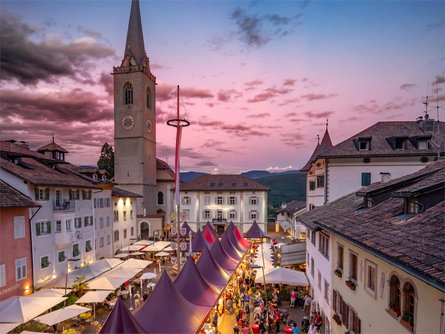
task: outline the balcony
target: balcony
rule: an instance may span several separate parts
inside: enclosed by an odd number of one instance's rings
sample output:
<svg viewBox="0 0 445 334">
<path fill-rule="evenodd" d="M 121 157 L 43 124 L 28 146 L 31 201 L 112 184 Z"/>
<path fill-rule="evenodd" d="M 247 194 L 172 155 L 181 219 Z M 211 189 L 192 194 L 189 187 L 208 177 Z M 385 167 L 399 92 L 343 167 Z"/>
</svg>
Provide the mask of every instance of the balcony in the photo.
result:
<svg viewBox="0 0 445 334">
<path fill-rule="evenodd" d="M 75 201 L 73 200 L 57 200 L 53 201 L 53 209 L 56 211 L 74 211 L 75 209 Z"/>
<path fill-rule="evenodd" d="M 213 220 L 212 218 L 212 223 L 227 223 L 227 219 L 219 218 L 214 218 Z"/>
</svg>

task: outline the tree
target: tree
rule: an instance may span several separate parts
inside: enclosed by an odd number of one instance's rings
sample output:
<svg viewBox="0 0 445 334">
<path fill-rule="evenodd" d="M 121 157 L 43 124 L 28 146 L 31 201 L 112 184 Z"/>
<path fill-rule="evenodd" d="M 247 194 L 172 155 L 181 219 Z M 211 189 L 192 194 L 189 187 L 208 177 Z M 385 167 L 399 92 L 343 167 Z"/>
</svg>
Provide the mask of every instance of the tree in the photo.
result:
<svg viewBox="0 0 445 334">
<path fill-rule="evenodd" d="M 101 151 L 101 155 L 97 163 L 99 169 L 103 169 L 107 171 L 109 173 L 109 177 L 110 179 L 114 177 L 114 154 L 112 146 L 107 143 L 105 143 L 102 147 Z"/>
</svg>

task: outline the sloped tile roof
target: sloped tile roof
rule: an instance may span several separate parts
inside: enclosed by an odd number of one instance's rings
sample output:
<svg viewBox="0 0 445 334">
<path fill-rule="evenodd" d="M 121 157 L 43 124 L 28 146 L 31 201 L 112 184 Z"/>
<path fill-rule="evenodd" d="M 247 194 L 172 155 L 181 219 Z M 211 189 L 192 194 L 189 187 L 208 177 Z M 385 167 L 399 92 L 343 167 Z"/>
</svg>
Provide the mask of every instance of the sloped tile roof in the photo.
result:
<svg viewBox="0 0 445 334">
<path fill-rule="evenodd" d="M 40 207 L 40 204 L 32 200 L 27 196 L 23 194 L 2 180 L 0 180 L 0 208 L 6 208 L 29 207 Z"/>
<path fill-rule="evenodd" d="M 142 198 L 142 196 L 138 194 L 122 189 L 121 188 L 113 187 L 112 192 L 112 196 L 121 197 L 138 198 Z"/>
<path fill-rule="evenodd" d="M 306 206 L 306 201 L 303 201 L 295 200 L 287 203 L 286 204 L 286 208 L 281 209 L 277 211 L 278 213 L 282 212 L 293 213 L 301 210 L 305 208 Z"/>
<path fill-rule="evenodd" d="M 43 152 L 48 151 L 52 152 L 54 151 L 58 151 L 66 153 L 68 153 L 68 151 L 59 145 L 54 142 L 50 142 L 50 143 L 43 146 L 37 149 L 37 152 Z"/>
<path fill-rule="evenodd" d="M 255 181 L 244 176 L 239 174 L 233 175 L 206 175 L 208 174 L 197 177 L 194 179 L 187 182 L 181 183 L 181 191 L 195 191 L 199 190 L 208 191 L 241 191 L 264 190 L 268 192 L 269 188 Z"/>
</svg>

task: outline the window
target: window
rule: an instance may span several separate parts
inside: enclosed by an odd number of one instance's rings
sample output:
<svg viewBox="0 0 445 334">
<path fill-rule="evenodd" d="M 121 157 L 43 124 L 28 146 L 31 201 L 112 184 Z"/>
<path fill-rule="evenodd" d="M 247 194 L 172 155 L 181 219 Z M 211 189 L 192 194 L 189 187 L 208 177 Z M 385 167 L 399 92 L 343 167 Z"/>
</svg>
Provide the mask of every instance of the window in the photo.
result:
<svg viewBox="0 0 445 334">
<path fill-rule="evenodd" d="M 405 138 L 395 138 L 395 149 L 398 150 L 404 150 L 406 145 L 406 141 Z"/>
<path fill-rule="evenodd" d="M 424 139 L 419 139 L 418 144 L 418 149 L 428 149 L 428 140 Z"/>
<path fill-rule="evenodd" d="M 220 205 L 224 204 L 224 200 L 222 196 L 217 196 L 216 199 L 216 204 Z"/>
<path fill-rule="evenodd" d="M 407 199 L 407 213 L 410 214 L 416 214 L 422 211 L 422 209 L 421 211 L 422 206 L 417 199 L 418 198 L 410 198 L 412 199 Z"/>
<path fill-rule="evenodd" d="M 109 227 L 110 225 L 110 218 L 108 215 L 106 218 L 106 227 Z"/>
<path fill-rule="evenodd" d="M 91 190 L 82 190 L 82 196 L 83 200 L 90 200 L 91 198 Z"/>
<path fill-rule="evenodd" d="M 35 199 L 39 201 L 44 201 L 49 200 L 49 188 L 35 188 Z"/>
<path fill-rule="evenodd" d="M 88 223 L 89 218 L 90 217 L 86 216 L 84 218 L 84 227 L 90 226 L 89 225 L 89 221 Z"/>
<path fill-rule="evenodd" d="M 46 235 L 51 233 L 51 222 L 49 221 L 45 222 L 40 222 L 36 223 L 36 234 L 37 236 Z"/>
<path fill-rule="evenodd" d="M 316 233 L 315 231 L 311 231 L 311 241 L 314 246 L 315 246 L 316 242 Z"/>
<path fill-rule="evenodd" d="M 115 231 L 114 232 L 114 242 L 120 241 L 119 240 L 119 231 L 117 230 Z"/>
<path fill-rule="evenodd" d="M 337 268 L 342 269 L 344 268 L 344 247 L 342 245 L 338 244 L 337 245 Z"/>
<path fill-rule="evenodd" d="M 130 210 L 130 219 L 133 219 L 133 210 Z"/>
<path fill-rule="evenodd" d="M 349 328 L 349 305 L 343 300 L 342 299 L 341 310 L 340 308 L 341 314 L 341 318 L 345 327 L 348 328 Z"/>
<path fill-rule="evenodd" d="M 203 213 L 203 219 L 210 219 L 211 217 L 211 215 L 210 210 L 204 210 Z"/>
<path fill-rule="evenodd" d="M 190 210 L 188 209 L 183 209 L 185 210 L 181 210 L 183 211 L 183 215 L 184 219 L 189 220 L 190 220 Z"/>
<path fill-rule="evenodd" d="M 0 267 L 0 287 L 2 287 L 6 285 L 6 268 L 5 264 L 1 264 Z"/>
<path fill-rule="evenodd" d="M 221 210 L 217 210 L 216 214 L 217 213 L 216 217 L 220 222 L 223 218 L 223 211 Z"/>
<path fill-rule="evenodd" d="M 357 281 L 357 277 L 358 259 L 357 255 L 354 253 L 350 252 L 349 271 L 349 278 L 354 280 Z"/>
<path fill-rule="evenodd" d="M 101 198 L 99 200 L 99 207 L 102 208 L 104 207 L 104 200 L 105 199 Z"/>
<path fill-rule="evenodd" d="M 164 196 L 163 192 L 159 191 L 157 195 L 157 205 L 164 205 Z"/>
<path fill-rule="evenodd" d="M 125 211 L 123 211 L 123 220 L 126 221 L 127 217 L 127 212 Z"/>
<path fill-rule="evenodd" d="M 57 222 L 56 220 L 55 227 L 55 232 L 57 233 L 61 233 L 62 231 L 62 223 L 59 219 Z"/>
<path fill-rule="evenodd" d="M 204 196 L 204 204 L 206 205 L 210 205 L 211 199 L 211 197 L 209 196 Z"/>
<path fill-rule="evenodd" d="M 149 87 L 147 87 L 146 98 L 146 104 L 147 108 L 151 109 L 151 91 Z"/>
<path fill-rule="evenodd" d="M 318 269 L 317 273 L 318 273 L 317 277 L 318 275 L 318 279 L 317 281 L 319 290 L 322 291 L 322 277 L 320 272 Z"/>
<path fill-rule="evenodd" d="M 127 229 L 124 229 L 123 232 L 123 238 L 126 239 L 127 237 Z"/>
<path fill-rule="evenodd" d="M 72 249 L 72 256 L 75 257 L 79 256 L 80 255 L 79 244 L 73 244 Z"/>
<path fill-rule="evenodd" d="M 324 281 L 324 297 L 327 303 L 329 304 L 329 287 L 330 287 L 329 283 L 325 280 Z"/>
<path fill-rule="evenodd" d="M 98 225 L 100 225 L 100 229 L 104 228 L 104 221 L 103 217 L 100 217 L 99 222 L 100 220 L 100 224 Z"/>
<path fill-rule="evenodd" d="M 324 187 L 324 175 L 320 175 L 316 177 L 317 184 L 317 188 L 321 188 Z"/>
<path fill-rule="evenodd" d="M 66 260 L 65 251 L 61 251 L 59 252 L 58 253 L 58 262 L 60 263 L 65 261 Z"/>
<path fill-rule="evenodd" d="M 23 279 L 27 277 L 27 261 L 26 257 L 22 257 L 24 258 L 17 259 L 15 260 L 16 276 L 16 281 L 22 280 Z"/>
<path fill-rule="evenodd" d="M 236 203 L 236 197 L 234 196 L 230 196 L 229 199 L 229 204 L 231 205 L 235 205 Z"/>
<path fill-rule="evenodd" d="M 109 245 L 111 241 L 111 239 L 110 235 L 107 235 L 106 240 L 107 238 L 107 245 Z"/>
<path fill-rule="evenodd" d="M 257 205 L 257 197 L 255 196 L 253 196 L 249 198 L 249 201 L 250 205 Z"/>
<path fill-rule="evenodd" d="M 130 232 L 131 230 L 131 236 L 135 235 L 134 234 L 134 227 L 131 227 Z"/>
<path fill-rule="evenodd" d="M 191 201 L 189 196 L 183 196 L 182 200 L 182 204 L 187 205 L 189 205 Z"/>
<path fill-rule="evenodd" d="M 23 216 L 15 216 L 14 219 L 14 239 L 23 238 L 25 237 L 25 217 Z"/>
<path fill-rule="evenodd" d="M 309 181 L 309 190 L 315 190 L 315 181 Z"/>
<path fill-rule="evenodd" d="M 369 150 L 370 148 L 370 141 L 359 141 L 359 150 Z"/>
<path fill-rule="evenodd" d="M 119 215 L 117 210 L 115 210 L 113 211 L 114 217 L 114 222 L 117 222 L 119 219 Z"/>
<path fill-rule="evenodd" d="M 309 211 L 313 210 L 315 207 L 315 205 L 313 204 L 309 204 Z"/>
<path fill-rule="evenodd" d="M 70 219 L 66 220 L 66 230 L 67 232 L 71 232 L 72 230 L 72 221 L 73 220 Z"/>
<path fill-rule="evenodd" d="M 320 253 L 328 259 L 329 259 L 329 236 L 323 233 L 319 233 L 319 245 L 318 245 Z"/>
<path fill-rule="evenodd" d="M 236 219 L 236 211 L 230 211 L 229 214 L 229 219 Z"/>
<path fill-rule="evenodd" d="M 81 218 L 79 217 L 75 217 L 74 220 L 74 228 L 77 229 L 81 228 Z"/>
<path fill-rule="evenodd" d="M 250 220 L 254 220 L 258 219 L 258 212 L 254 210 L 252 211 L 250 211 Z"/>
<path fill-rule="evenodd" d="M 411 284 L 407 282 L 405 284 L 403 288 L 403 299 L 404 297 L 402 320 L 404 320 L 408 322 L 411 326 L 414 326 L 414 322 L 415 300 L 415 292 L 414 288 Z"/>
<path fill-rule="evenodd" d="M 85 252 L 87 252 L 87 253 L 91 251 L 92 250 L 91 241 L 92 240 L 86 240 L 85 245 Z"/>
<path fill-rule="evenodd" d="M 390 300 L 389 305 L 390 309 L 397 313 L 398 317 L 400 315 L 401 309 L 401 297 L 400 282 L 397 276 L 393 275 L 390 280 Z"/>
<path fill-rule="evenodd" d="M 132 83 L 127 82 L 124 86 L 124 105 L 133 104 L 133 88 L 131 84 Z"/>
<path fill-rule="evenodd" d="M 361 185 L 364 186 L 369 186 L 371 183 L 371 173 L 365 172 L 367 173 L 362 173 L 361 176 Z"/>
<path fill-rule="evenodd" d="M 366 273 L 365 280 L 365 285 L 367 292 L 371 294 L 374 298 L 376 295 L 377 273 L 377 265 L 367 260 L 365 262 L 365 275 Z"/>
<path fill-rule="evenodd" d="M 314 277 L 314 260 L 312 256 L 311 259 L 311 276 Z"/>
<path fill-rule="evenodd" d="M 100 237 L 100 248 L 103 248 L 104 246 L 104 238 L 102 237 Z"/>
<path fill-rule="evenodd" d="M 352 309 L 350 309 L 351 316 L 351 320 L 352 322 L 350 328 L 349 326 L 349 330 L 353 330 L 351 331 L 356 334 L 360 334 L 361 321 L 360 320 L 356 312 Z"/>
<path fill-rule="evenodd" d="M 70 189 L 69 192 L 69 199 L 72 200 L 79 200 L 80 198 L 80 190 L 74 190 Z"/>
<path fill-rule="evenodd" d="M 43 269 L 49 267 L 50 263 L 49 260 L 49 256 L 43 256 L 45 257 L 41 257 L 41 269 Z"/>
<path fill-rule="evenodd" d="M 106 200 L 106 207 L 110 207 L 110 200 L 108 197 Z"/>
<path fill-rule="evenodd" d="M 97 200 L 98 199 L 94 198 L 94 208 L 98 207 L 97 206 Z"/>
</svg>

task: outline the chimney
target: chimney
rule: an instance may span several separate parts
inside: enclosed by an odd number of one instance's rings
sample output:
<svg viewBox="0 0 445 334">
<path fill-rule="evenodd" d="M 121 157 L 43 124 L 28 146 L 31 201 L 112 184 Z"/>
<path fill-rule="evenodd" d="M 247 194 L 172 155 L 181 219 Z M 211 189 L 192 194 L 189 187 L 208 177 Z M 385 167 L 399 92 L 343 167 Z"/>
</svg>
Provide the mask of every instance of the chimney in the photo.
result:
<svg viewBox="0 0 445 334">
<path fill-rule="evenodd" d="M 386 172 L 382 172 L 380 173 L 381 177 L 381 182 L 383 183 L 387 182 L 391 180 L 391 174 Z"/>
</svg>

